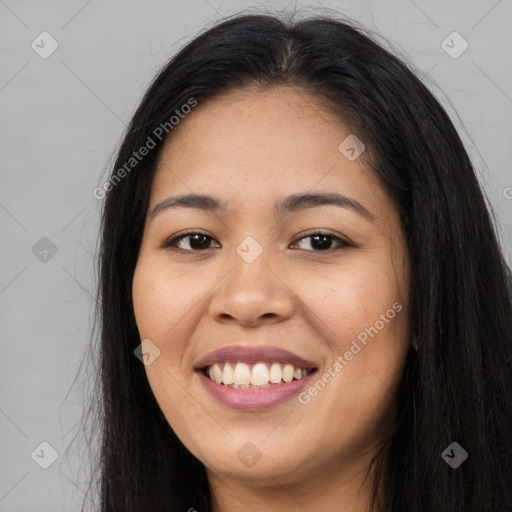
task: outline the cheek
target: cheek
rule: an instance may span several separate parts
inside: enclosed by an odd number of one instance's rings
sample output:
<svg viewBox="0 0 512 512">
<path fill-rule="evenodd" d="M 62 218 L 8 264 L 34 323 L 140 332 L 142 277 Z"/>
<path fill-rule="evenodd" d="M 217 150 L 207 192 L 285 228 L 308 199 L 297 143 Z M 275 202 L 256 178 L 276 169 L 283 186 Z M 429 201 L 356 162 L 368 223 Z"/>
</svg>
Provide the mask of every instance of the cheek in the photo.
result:
<svg viewBox="0 0 512 512">
<path fill-rule="evenodd" d="M 306 391 L 302 403 L 307 403 L 318 412 L 318 417 L 330 416 L 335 427 L 347 431 L 346 418 L 351 417 L 357 425 L 373 425 L 387 408 L 399 381 L 408 347 L 407 332 L 407 305 L 401 292 L 403 284 L 399 285 L 401 277 L 397 278 L 392 267 L 374 260 L 369 264 L 348 265 L 329 272 L 329 279 L 320 279 L 301 280 L 301 289 L 296 293 L 305 299 L 305 315 L 309 316 L 309 322 L 315 326 L 315 335 L 328 345 L 330 354 L 324 367 L 325 387 L 322 382 Z"/>
<path fill-rule="evenodd" d="M 402 300 L 398 283 L 393 270 L 384 265 L 373 262 L 367 265 L 347 265 L 332 269 L 323 278 L 319 274 L 308 279 L 303 275 L 294 281 L 300 285 L 296 287 L 296 293 L 305 302 L 305 315 L 309 315 L 316 326 L 320 337 L 330 341 L 331 348 L 342 353 L 350 347 L 350 342 L 367 328 L 379 322 L 378 327 L 381 326 L 380 318 L 397 302 L 401 303 L 402 311 L 399 316 L 404 317 L 405 305 Z M 382 329 L 383 333 L 398 322 L 385 322 L 387 329 Z M 392 310 L 388 316 L 394 318 L 396 311 Z"/>
<path fill-rule="evenodd" d="M 146 375 L 154 396 L 166 418 L 178 436 L 189 445 L 195 446 L 194 437 L 190 435 L 190 425 L 204 421 L 201 408 L 188 407 L 183 409 L 182 404 L 190 402 L 190 394 L 187 390 L 191 376 L 187 358 L 187 346 L 197 322 L 198 305 L 205 292 L 202 286 L 203 280 L 197 278 L 197 274 L 178 273 L 167 264 L 155 258 L 141 259 L 135 270 L 132 289 L 135 317 L 141 340 L 148 338 L 158 346 L 160 354 L 153 363 L 145 367 Z"/>
<path fill-rule="evenodd" d="M 183 273 L 178 275 L 170 271 L 169 266 L 156 259 L 143 261 L 137 266 L 134 276 L 132 289 L 133 293 L 134 313 L 141 338 L 150 338 L 158 345 L 165 344 L 166 340 L 181 340 L 182 336 L 177 336 L 175 331 L 180 331 L 189 324 L 188 318 L 200 301 L 205 292 L 200 278 Z"/>
</svg>

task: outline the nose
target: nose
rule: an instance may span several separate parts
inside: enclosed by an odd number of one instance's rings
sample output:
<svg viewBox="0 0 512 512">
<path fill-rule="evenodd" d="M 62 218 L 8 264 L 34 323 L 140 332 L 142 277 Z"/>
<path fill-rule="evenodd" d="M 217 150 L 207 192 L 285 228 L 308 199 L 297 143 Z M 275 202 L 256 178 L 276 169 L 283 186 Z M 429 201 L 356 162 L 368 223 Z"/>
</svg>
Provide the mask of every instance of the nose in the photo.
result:
<svg viewBox="0 0 512 512">
<path fill-rule="evenodd" d="M 219 323 L 227 323 L 249 327 L 253 327 L 263 324 L 271 324 L 280 322 L 289 318 L 293 315 L 297 302 L 294 298 L 294 292 L 281 277 L 278 270 L 269 266 L 264 258 L 260 257 L 256 261 L 249 263 L 242 261 L 237 262 L 215 289 L 213 298 L 210 302 L 209 312 L 212 318 Z"/>
</svg>

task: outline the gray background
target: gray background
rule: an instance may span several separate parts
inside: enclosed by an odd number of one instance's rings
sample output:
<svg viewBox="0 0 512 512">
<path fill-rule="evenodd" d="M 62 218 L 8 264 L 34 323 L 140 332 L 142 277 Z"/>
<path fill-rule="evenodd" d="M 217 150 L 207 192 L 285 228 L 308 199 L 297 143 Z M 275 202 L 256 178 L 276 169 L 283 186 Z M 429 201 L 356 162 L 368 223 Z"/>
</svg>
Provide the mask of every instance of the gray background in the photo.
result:
<svg viewBox="0 0 512 512">
<path fill-rule="evenodd" d="M 155 73 L 179 47 L 216 19 L 249 7 L 280 9 L 291 3 L 206 0 L 168 1 L 75 0 L 71 1 L 0 0 L 0 69 L 1 147 L 0 224 L 2 238 L 0 249 L 0 297 L 2 357 L 0 364 L 0 512 L 80 510 L 85 482 L 79 471 L 87 467 L 87 459 L 66 450 L 78 427 L 88 386 L 72 385 L 91 334 L 95 289 L 94 258 L 101 202 L 93 197 L 92 190 L 103 182 L 106 169 L 135 106 Z M 297 7 L 313 12 L 319 7 L 333 8 L 359 21 L 393 42 L 394 49 L 410 61 L 448 111 L 464 140 L 497 215 L 508 261 L 512 261 L 512 188 L 510 135 L 512 123 L 512 0 L 430 1 L 422 0 L 362 1 L 296 2 Z M 440 45 L 451 32 L 456 31 L 469 43 L 468 49 L 454 60 Z M 42 469 L 30 455 L 44 440 L 60 454 L 48 469 Z M 58 49 L 44 60 L 30 45 L 45 30 L 58 42 Z M 45 446 L 35 451 L 38 462 L 50 461 L 51 453 Z M 47 241 L 38 242 L 46 236 L 58 250 L 53 256 Z M 458 51 L 459 42 L 448 42 Z"/>
</svg>

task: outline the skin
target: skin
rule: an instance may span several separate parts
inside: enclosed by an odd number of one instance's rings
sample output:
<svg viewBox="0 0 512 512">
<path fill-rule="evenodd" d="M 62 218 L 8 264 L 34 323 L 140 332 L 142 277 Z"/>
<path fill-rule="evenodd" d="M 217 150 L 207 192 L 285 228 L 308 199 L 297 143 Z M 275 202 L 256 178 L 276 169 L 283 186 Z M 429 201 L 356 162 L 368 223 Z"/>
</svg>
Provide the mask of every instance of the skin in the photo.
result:
<svg viewBox="0 0 512 512">
<path fill-rule="evenodd" d="M 161 153 L 152 188 L 149 212 L 166 197 L 194 192 L 211 195 L 228 204 L 224 213 L 182 207 L 164 211 L 153 218 L 148 215 L 133 284 L 134 309 L 141 340 L 148 338 L 160 348 L 160 356 L 145 369 L 152 390 L 166 418 L 185 446 L 206 465 L 215 512 L 261 510 L 272 511 L 367 511 L 371 488 L 364 472 L 388 428 L 386 417 L 393 409 L 409 343 L 407 332 L 407 309 L 409 262 L 403 233 L 396 208 L 361 157 L 350 162 L 337 147 L 352 131 L 304 90 L 281 86 L 267 90 L 249 89 L 232 91 L 198 105 L 175 129 Z M 331 370 L 336 376 L 305 405 L 295 397 L 267 410 L 238 411 L 220 404 L 205 391 L 192 367 L 213 350 L 236 344 L 251 345 L 275 344 L 317 364 L 318 376 Z M 317 206 L 275 217 L 272 211 L 274 201 L 294 193 L 334 191 L 359 201 L 372 215 L 372 221 L 350 209 L 332 205 Z M 360 351 L 337 373 L 331 369 L 337 357 L 345 354 L 359 334 L 377 322 L 397 302 L 402 308 Z M 236 253 L 236 247 L 249 235 L 261 246 L 263 253 L 250 265 Z M 253 467 L 244 466 L 236 453 L 250 441 L 263 456 Z M 307 234 L 327 232 L 353 244 L 346 248 L 332 238 L 329 250 L 321 250 Z M 165 247 L 165 242 L 188 231 L 199 231 L 211 237 L 202 244 L 190 245 L 191 238 L 182 239 L 176 247 Z"/>
</svg>

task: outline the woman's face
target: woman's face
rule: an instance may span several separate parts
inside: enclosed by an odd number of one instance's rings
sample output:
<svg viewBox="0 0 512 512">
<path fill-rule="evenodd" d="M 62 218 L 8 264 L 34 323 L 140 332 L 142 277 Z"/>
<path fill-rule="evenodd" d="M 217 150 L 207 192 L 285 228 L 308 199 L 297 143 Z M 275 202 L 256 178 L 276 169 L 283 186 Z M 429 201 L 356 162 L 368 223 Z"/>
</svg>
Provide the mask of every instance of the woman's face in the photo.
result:
<svg viewBox="0 0 512 512">
<path fill-rule="evenodd" d="M 145 368 L 152 391 L 170 425 L 185 446 L 205 464 L 211 478 L 233 478 L 264 482 L 277 478 L 280 484 L 298 482 L 364 466 L 386 430 L 379 423 L 392 408 L 409 343 L 407 333 L 408 261 L 406 247 L 396 208 L 357 153 L 362 149 L 348 129 L 303 90 L 280 86 L 264 92 L 235 91 L 199 105 L 181 121 L 162 151 L 154 180 L 147 220 L 133 283 L 134 310 L 141 340 L 149 354 Z M 175 204 L 169 199 L 190 194 L 206 196 Z"/>
</svg>

